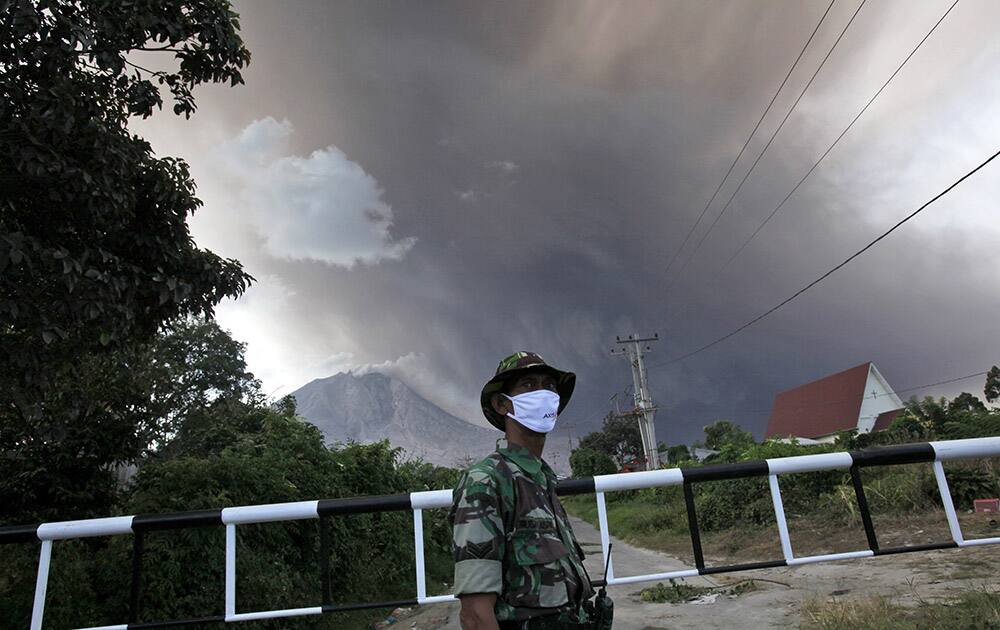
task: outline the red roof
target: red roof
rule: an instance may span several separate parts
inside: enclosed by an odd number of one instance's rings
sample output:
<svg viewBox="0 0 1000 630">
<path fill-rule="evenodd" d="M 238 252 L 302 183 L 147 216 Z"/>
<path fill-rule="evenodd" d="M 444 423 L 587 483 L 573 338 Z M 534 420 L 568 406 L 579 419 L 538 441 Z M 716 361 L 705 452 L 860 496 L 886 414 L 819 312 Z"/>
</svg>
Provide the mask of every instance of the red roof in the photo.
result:
<svg viewBox="0 0 1000 630">
<path fill-rule="evenodd" d="M 894 419 L 900 415 L 906 409 L 899 409 L 888 411 L 879 414 L 874 425 L 873 424 L 872 432 L 881 431 L 887 429 Z"/>
<path fill-rule="evenodd" d="M 764 438 L 795 436 L 799 437 L 814 438 L 857 427 L 866 382 L 868 377 L 870 362 L 855 367 L 780 393 L 776 397 Z"/>
</svg>

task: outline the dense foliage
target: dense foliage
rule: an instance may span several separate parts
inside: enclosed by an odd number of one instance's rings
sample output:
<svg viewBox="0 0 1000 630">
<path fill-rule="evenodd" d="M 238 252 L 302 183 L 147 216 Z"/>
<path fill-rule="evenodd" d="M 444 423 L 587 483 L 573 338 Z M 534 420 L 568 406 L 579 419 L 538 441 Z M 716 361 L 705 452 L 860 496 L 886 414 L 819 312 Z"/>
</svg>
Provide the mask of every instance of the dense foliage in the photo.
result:
<svg viewBox="0 0 1000 630">
<path fill-rule="evenodd" d="M 635 461 L 642 461 L 644 456 L 641 436 L 635 418 L 610 414 L 604 418 L 602 429 L 584 436 L 578 443 L 578 448 L 587 449 L 603 453 L 610 457 L 618 468 Z"/>
<path fill-rule="evenodd" d="M 577 448 L 572 451 L 570 458 L 570 464 L 573 476 L 577 478 L 590 477 L 590 476 L 608 474 L 617 472 L 617 468 L 614 461 L 605 453 L 589 448 Z"/>
<path fill-rule="evenodd" d="M 169 420 L 169 430 L 159 434 L 163 444 L 140 459 L 137 472 L 124 485 L 116 484 L 115 513 L 157 513 L 227 506 L 394 493 L 454 487 L 458 472 L 415 461 L 399 462 L 398 451 L 383 443 L 327 448 L 318 429 L 296 417 L 294 398 L 267 405 L 243 360 L 243 347 L 212 323 L 189 321 L 151 343 L 136 368 L 138 373 L 156 375 L 145 403 Z M 411 597 L 414 590 L 412 524 L 408 513 L 329 518 L 333 599 L 342 602 Z M 162 531 L 147 537 L 144 567 L 142 621 L 198 617 L 221 612 L 224 565 L 222 529 Z M 248 610 L 316 605 L 320 598 L 318 525 L 315 520 L 240 527 L 239 534 L 239 607 Z M 53 573 L 46 622 L 57 628 L 121 623 L 127 607 L 130 537 L 59 543 L 54 554 Z M 1 549 L 4 566 L 13 568 L 0 577 L 0 616 L 16 627 L 27 626 L 38 548 L 28 545 Z M 425 542 L 432 585 L 450 577 L 450 529 L 442 511 L 426 515 Z M 297 622 L 297 627 L 344 627 L 341 616 Z M 288 627 L 263 623 L 256 627 Z"/>
<path fill-rule="evenodd" d="M 251 280 L 239 263 L 195 246 L 187 220 L 201 205 L 185 162 L 155 155 L 148 142 L 128 130 L 131 116 L 151 117 L 168 99 L 174 113 L 188 117 L 195 111 L 194 88 L 203 83 L 239 84 L 250 56 L 239 34 L 239 20 L 227 0 L 137 0 L 127 3 L 67 0 L 0 0 L 0 524 L 399 492 L 453 486 L 456 473 L 417 462 L 401 462 L 387 443 L 326 448 L 318 430 L 298 419 L 292 399 L 269 405 L 243 359 L 243 347 L 209 320 L 223 298 L 240 296 Z M 223 531 L 212 528 L 153 533 L 146 540 L 142 619 L 146 621 L 220 614 L 223 600 Z M 333 598 L 340 602 L 413 596 L 412 526 L 407 513 L 330 519 Z M 61 542 L 55 546 L 45 621 L 48 628 L 122 623 L 128 606 L 129 537 Z M 319 600 L 317 523 L 313 521 L 240 527 L 238 604 L 241 610 L 315 605 Z M 37 545 L 0 547 L 0 626 L 26 627 L 31 608 Z M 441 514 L 426 515 L 427 569 L 432 581 L 448 574 L 450 531 Z M 295 622 L 298 627 L 347 627 L 344 616 Z M 289 623 L 261 622 L 246 627 L 288 627 Z"/>
<path fill-rule="evenodd" d="M 947 440 L 1000 435 L 1000 409 L 992 408 L 970 393 L 962 393 L 953 399 L 915 398 L 907 402 L 904 410 L 885 431 L 863 434 L 843 432 L 833 444 L 808 445 L 775 441 L 755 442 L 751 434 L 730 421 L 720 420 L 705 427 L 704 445 L 718 452 L 703 464 L 728 463 L 865 448 L 934 440 Z M 700 483 L 694 488 L 696 510 L 700 528 L 709 532 L 749 526 L 767 526 L 774 523 L 773 507 L 767 480 L 761 477 Z M 929 465 L 914 465 L 866 469 L 863 478 L 870 507 L 877 512 L 902 512 L 935 508 L 940 505 L 936 482 Z M 849 476 L 845 471 L 822 471 L 805 474 L 782 475 L 780 483 L 785 513 L 790 518 L 821 514 L 857 517 L 856 500 Z M 627 519 L 627 528 L 634 532 L 686 531 L 686 510 L 678 487 L 612 493 L 606 500 L 620 504 L 617 511 Z M 971 510 L 974 499 L 1000 497 L 1000 470 L 992 460 L 949 462 L 946 468 L 953 500 L 959 510 Z M 570 457 L 579 459 L 581 473 L 599 448 L 612 449 L 616 442 L 612 436 L 592 434 L 583 440 L 598 448 L 578 448 Z M 699 464 L 683 456 L 680 448 L 670 447 L 667 453 L 677 453 L 667 464 L 685 467 Z M 984 391 L 988 399 L 994 386 L 989 375 Z"/>
<path fill-rule="evenodd" d="M 58 0 L 8 0 L 0 6 L 0 323 L 0 518 L 34 505 L 38 515 L 82 516 L 107 511 L 112 499 L 109 483 L 115 466 L 135 460 L 149 444 L 143 423 L 151 419 L 133 404 L 139 393 L 128 373 L 141 359 L 142 348 L 162 326 L 191 315 L 209 315 L 222 298 L 239 296 L 251 280 L 238 263 L 197 247 L 189 234 L 187 218 L 201 205 L 184 161 L 155 155 L 150 145 L 127 129 L 130 116 L 149 116 L 162 105 L 161 86 L 169 91 L 175 113 L 188 116 L 196 109 L 191 90 L 201 83 L 242 83 L 241 70 L 251 58 L 238 33 L 239 21 L 226 0 L 142 0 L 128 4 Z M 156 72 L 144 69 L 138 62 L 141 55 L 155 55 Z"/>
<path fill-rule="evenodd" d="M 997 402 L 1000 398 L 1000 367 L 996 366 L 992 366 L 987 375 L 986 383 L 984 389 L 984 395 L 987 401 L 991 403 Z"/>
</svg>

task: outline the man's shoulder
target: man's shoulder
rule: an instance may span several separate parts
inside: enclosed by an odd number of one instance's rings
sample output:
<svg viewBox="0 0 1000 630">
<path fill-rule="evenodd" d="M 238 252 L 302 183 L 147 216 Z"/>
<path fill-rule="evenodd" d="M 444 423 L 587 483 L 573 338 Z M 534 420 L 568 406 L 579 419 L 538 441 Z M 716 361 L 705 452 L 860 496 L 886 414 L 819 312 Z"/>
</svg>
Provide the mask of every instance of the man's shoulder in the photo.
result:
<svg viewBox="0 0 1000 630">
<path fill-rule="evenodd" d="M 511 476 L 510 467 L 503 461 L 503 457 L 497 452 L 494 452 L 475 463 L 465 470 L 463 476 L 466 481 L 476 483 L 500 483 Z"/>
</svg>

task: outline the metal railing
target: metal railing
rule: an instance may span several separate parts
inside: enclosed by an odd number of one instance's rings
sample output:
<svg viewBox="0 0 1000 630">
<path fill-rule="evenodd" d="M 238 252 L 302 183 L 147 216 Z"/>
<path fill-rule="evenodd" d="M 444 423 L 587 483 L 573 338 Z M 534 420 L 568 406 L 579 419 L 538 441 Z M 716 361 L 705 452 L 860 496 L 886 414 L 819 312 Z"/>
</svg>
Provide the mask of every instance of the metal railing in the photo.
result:
<svg viewBox="0 0 1000 630">
<path fill-rule="evenodd" d="M 1000 456 L 1000 436 L 893 446 L 860 451 L 808 455 L 690 468 L 614 474 L 560 482 L 559 495 L 596 494 L 603 560 L 608 569 L 605 583 L 615 585 L 777 567 L 941 549 L 1000 543 L 1000 537 L 965 540 L 959 523 L 942 463 L 951 460 Z M 41 630 L 54 540 L 132 534 L 133 541 L 129 623 L 97 627 L 84 630 L 126 630 L 295 617 L 351 610 L 431 604 L 456 600 L 453 595 L 427 596 L 423 536 L 423 510 L 452 506 L 452 489 L 393 495 L 308 501 L 162 514 L 126 516 L 19 526 L 0 527 L 0 545 L 41 541 L 41 545 L 30 629 Z M 348 604 L 332 603 L 329 579 L 329 536 L 325 518 L 352 514 L 412 510 L 414 527 L 416 598 L 404 600 Z M 225 527 L 225 613 L 219 616 L 140 623 L 142 557 L 146 532 L 195 527 Z M 322 602 L 317 606 L 238 613 L 236 602 L 236 529 L 239 525 L 300 520 L 319 519 Z M 650 574 L 615 577 L 613 561 L 608 560 L 610 537 L 604 493 L 663 486 L 682 486 L 695 564 L 693 568 Z M 781 559 L 722 566 L 706 566 L 701 543 L 692 485 L 713 481 L 767 476 L 783 555 Z M 780 475 L 843 469 L 849 471 L 869 549 L 809 556 L 794 556 L 778 479 Z M 931 462 L 952 540 L 937 543 L 886 548 L 880 547 L 859 472 L 862 468 Z"/>
</svg>

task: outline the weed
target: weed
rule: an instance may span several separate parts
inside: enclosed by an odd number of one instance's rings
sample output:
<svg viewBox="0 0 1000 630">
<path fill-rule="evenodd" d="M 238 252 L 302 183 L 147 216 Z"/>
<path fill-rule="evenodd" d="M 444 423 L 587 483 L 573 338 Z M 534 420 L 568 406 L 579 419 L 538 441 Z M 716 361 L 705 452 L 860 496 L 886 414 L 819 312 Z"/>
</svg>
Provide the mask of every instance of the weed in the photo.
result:
<svg viewBox="0 0 1000 630">
<path fill-rule="evenodd" d="M 1000 595 L 985 588 L 962 594 L 959 598 L 951 601 L 934 603 L 923 601 L 915 608 L 907 608 L 892 602 L 887 597 L 877 596 L 860 599 L 821 601 L 816 599 L 806 602 L 803 611 L 805 619 L 802 627 L 811 630 L 964 630 L 978 629 L 987 630 L 1000 628 Z"/>
<path fill-rule="evenodd" d="M 693 585 L 671 579 L 668 586 L 661 582 L 652 587 L 648 587 L 640 592 L 641 601 L 655 603 L 681 603 L 689 601 L 706 594 L 714 592 L 735 597 L 758 590 L 759 587 L 754 580 L 743 580 L 731 585 L 712 587 L 705 587 Z"/>
<path fill-rule="evenodd" d="M 640 593 L 641 600 L 645 602 L 658 603 L 682 603 L 713 591 L 711 587 L 704 587 L 692 585 L 670 579 L 668 587 L 659 581 L 655 586 L 643 589 Z"/>
<path fill-rule="evenodd" d="M 733 585 L 729 586 L 725 592 L 730 595 L 737 596 L 756 591 L 760 589 L 755 580 L 750 579 L 741 581 Z"/>
</svg>

